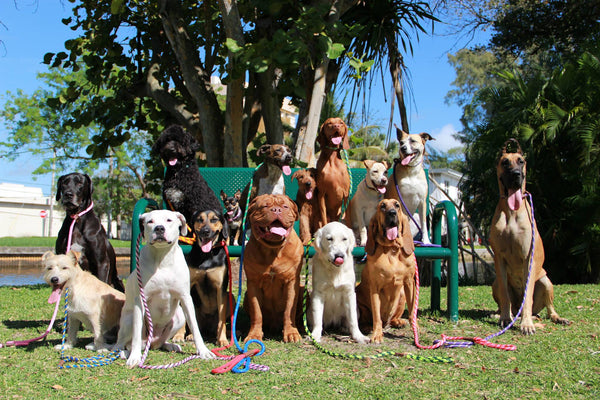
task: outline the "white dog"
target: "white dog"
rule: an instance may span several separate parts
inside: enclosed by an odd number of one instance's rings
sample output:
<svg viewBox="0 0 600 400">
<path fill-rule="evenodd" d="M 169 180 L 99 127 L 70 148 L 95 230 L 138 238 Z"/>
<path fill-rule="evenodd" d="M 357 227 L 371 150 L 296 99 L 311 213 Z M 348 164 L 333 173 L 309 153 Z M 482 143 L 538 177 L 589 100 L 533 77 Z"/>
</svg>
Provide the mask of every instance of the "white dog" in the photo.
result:
<svg viewBox="0 0 600 400">
<path fill-rule="evenodd" d="M 355 242 L 354 234 L 351 229 L 338 222 L 330 222 L 315 233 L 314 245 L 316 253 L 312 260 L 312 283 L 313 289 L 311 297 L 311 305 L 310 309 L 313 325 L 312 336 L 318 343 L 321 338 L 323 327 L 344 327 L 348 329 L 353 339 L 359 343 L 369 343 L 369 338 L 361 333 L 358 326 L 357 309 L 355 290 L 355 274 L 352 253 Z"/>
<path fill-rule="evenodd" d="M 181 346 L 166 342 L 187 322 L 192 331 L 197 354 L 205 359 L 216 357 L 205 345 L 198 328 L 191 296 L 189 271 L 182 251 L 178 244 L 179 235 L 185 236 L 187 231 L 185 219 L 181 213 L 164 210 L 157 210 L 140 215 L 140 223 L 143 227 L 144 238 L 148 244 L 141 249 L 138 267 L 141 273 L 142 286 L 152 320 L 154 335 L 151 348 L 161 347 L 168 351 L 181 351 Z M 115 348 L 120 350 L 123 358 L 127 357 L 126 348 L 130 350 L 126 364 L 130 367 L 136 366 L 141 362 L 144 331 L 144 318 L 137 275 L 137 271 L 133 271 L 126 282 L 126 301 L 122 311 L 119 334 Z"/>
<path fill-rule="evenodd" d="M 63 289 L 68 289 L 67 316 L 67 338 L 64 344 L 64 350 L 74 348 L 77 341 L 77 334 L 81 324 L 93 333 L 94 341 L 85 346 L 87 350 L 108 351 L 110 347 L 106 342 L 108 338 L 115 340 L 122 308 L 125 301 L 125 294 L 103 282 L 89 272 L 82 270 L 79 264 L 79 259 L 81 255 L 78 251 L 71 250 L 66 254 L 56 255 L 51 251 L 46 252 L 42 257 L 42 263 L 44 270 L 44 279 L 53 289 L 49 302 L 59 301 Z M 63 344 L 55 345 L 55 349 L 62 349 Z"/>
<path fill-rule="evenodd" d="M 378 203 L 382 200 L 386 192 L 386 187 L 388 183 L 387 173 L 389 166 L 386 161 L 378 162 L 371 160 L 365 160 L 363 162 L 367 170 L 364 180 L 360 182 L 350 202 L 345 215 L 347 225 L 351 227 L 353 231 L 358 245 L 365 246 L 367 238 L 367 227 L 372 217 L 376 211 Z"/>
<path fill-rule="evenodd" d="M 403 201 L 411 215 L 416 212 L 419 216 L 419 223 L 422 233 L 422 237 L 421 241 L 426 244 L 430 244 L 427 223 L 427 215 L 426 202 L 428 191 L 428 184 L 423 166 L 426 140 L 434 140 L 428 133 L 413 134 L 409 134 L 396 127 L 400 147 L 399 152 L 400 158 L 395 160 L 394 172 L 389 180 L 386 194 L 386 198 L 392 198 L 400 200 L 395 184 L 396 181 Z M 411 219 L 411 231 L 414 235 L 418 233 L 418 229 Z"/>
</svg>

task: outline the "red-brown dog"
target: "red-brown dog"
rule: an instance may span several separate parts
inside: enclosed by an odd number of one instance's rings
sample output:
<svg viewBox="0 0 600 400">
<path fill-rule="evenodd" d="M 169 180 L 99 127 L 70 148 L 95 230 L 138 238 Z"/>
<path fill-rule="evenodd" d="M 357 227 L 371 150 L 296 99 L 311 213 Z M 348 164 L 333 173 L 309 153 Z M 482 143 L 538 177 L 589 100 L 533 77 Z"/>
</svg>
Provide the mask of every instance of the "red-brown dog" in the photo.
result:
<svg viewBox="0 0 600 400">
<path fill-rule="evenodd" d="M 299 236 L 305 246 L 309 243 L 313 235 L 318 229 L 318 217 L 315 211 L 316 191 L 316 169 L 310 168 L 296 171 L 292 176 L 292 182 L 295 178 L 298 182 L 298 189 L 296 197 L 296 202 L 299 212 Z"/>
<path fill-rule="evenodd" d="M 328 118 L 321 126 L 317 139 L 320 146 L 320 153 L 317 163 L 317 175 L 316 179 L 318 191 L 317 196 L 317 211 L 321 228 L 329 222 L 340 220 L 342 205 L 349 199 L 350 183 L 350 179 L 347 167 L 342 157 L 341 153 L 342 149 L 349 149 L 348 128 L 342 119 L 338 118 Z"/>
<path fill-rule="evenodd" d="M 379 343 L 383 340 L 383 328 L 388 325 L 395 327 L 401 327 L 406 325 L 406 320 L 401 319 L 406 304 L 410 316 L 413 312 L 415 289 L 415 269 L 414 246 L 408 218 L 403 213 L 399 201 L 394 199 L 384 199 L 378 204 L 377 211 L 370 221 L 366 246 L 367 258 L 366 265 L 362 272 L 360 284 L 357 288 L 357 301 L 360 313 L 360 324 L 368 324 L 372 318 L 373 333 L 370 342 Z"/>
<path fill-rule="evenodd" d="M 532 315 L 539 313 L 545 306 L 549 318 L 555 323 L 570 324 L 568 320 L 561 318 L 555 310 L 553 304 L 554 293 L 552 284 L 543 268 L 544 256 L 544 247 L 535 222 L 532 218 L 531 205 L 523 199 L 526 188 L 526 163 L 518 141 L 510 138 L 504 145 L 496 166 L 500 197 L 492 222 L 490 233 L 490 244 L 494 252 L 496 278 L 493 284 L 493 296 L 500 309 L 500 324 L 503 328 L 511 322 L 513 314 L 517 313 L 525 292 L 526 296 L 521 317 L 521 332 L 526 335 L 535 334 Z M 529 282 L 526 286 L 530 257 L 533 257 Z M 532 236 L 535 239 L 533 256 L 531 252 Z M 511 146 L 513 151 L 509 151 Z"/>
<path fill-rule="evenodd" d="M 264 194 L 256 197 L 249 205 L 248 216 L 251 227 L 251 236 L 245 249 L 243 269 L 247 277 L 247 289 L 245 306 L 250 316 L 250 329 L 245 341 L 253 339 L 263 340 L 263 324 L 270 330 L 283 328 L 283 342 L 299 342 L 301 338 L 295 323 L 297 302 L 300 290 L 300 274 L 302 265 L 303 245 L 292 227 L 298 216 L 297 206 L 287 195 L 276 195 Z"/>
</svg>

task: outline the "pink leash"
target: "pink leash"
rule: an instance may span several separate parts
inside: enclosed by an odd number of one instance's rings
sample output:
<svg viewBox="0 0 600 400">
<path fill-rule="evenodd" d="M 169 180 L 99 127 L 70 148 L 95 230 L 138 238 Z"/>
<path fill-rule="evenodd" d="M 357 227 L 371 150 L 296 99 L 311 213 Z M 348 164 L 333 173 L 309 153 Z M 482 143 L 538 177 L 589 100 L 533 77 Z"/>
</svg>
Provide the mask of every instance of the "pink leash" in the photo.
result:
<svg viewBox="0 0 600 400">
<path fill-rule="evenodd" d="M 93 201 L 92 201 L 89 207 L 77 214 L 75 214 L 71 216 L 72 220 L 69 230 L 68 239 L 66 250 L 68 253 L 71 248 L 72 240 L 72 236 L 74 228 L 76 222 L 79 218 L 87 213 L 92 210 L 94 205 Z"/>
</svg>

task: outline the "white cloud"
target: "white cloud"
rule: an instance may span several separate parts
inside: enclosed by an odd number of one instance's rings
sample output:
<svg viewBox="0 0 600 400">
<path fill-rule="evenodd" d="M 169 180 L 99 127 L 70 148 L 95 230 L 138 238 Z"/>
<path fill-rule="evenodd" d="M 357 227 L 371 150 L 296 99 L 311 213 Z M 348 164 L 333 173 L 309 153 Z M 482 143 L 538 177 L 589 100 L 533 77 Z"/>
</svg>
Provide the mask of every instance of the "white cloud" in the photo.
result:
<svg viewBox="0 0 600 400">
<path fill-rule="evenodd" d="M 450 149 L 454 147 L 458 147 L 462 145 L 458 140 L 452 136 L 457 133 L 457 131 L 452 124 L 446 124 L 439 130 L 434 130 L 430 135 L 436 140 L 427 142 L 427 144 L 436 150 L 442 152 L 446 152 Z"/>
</svg>

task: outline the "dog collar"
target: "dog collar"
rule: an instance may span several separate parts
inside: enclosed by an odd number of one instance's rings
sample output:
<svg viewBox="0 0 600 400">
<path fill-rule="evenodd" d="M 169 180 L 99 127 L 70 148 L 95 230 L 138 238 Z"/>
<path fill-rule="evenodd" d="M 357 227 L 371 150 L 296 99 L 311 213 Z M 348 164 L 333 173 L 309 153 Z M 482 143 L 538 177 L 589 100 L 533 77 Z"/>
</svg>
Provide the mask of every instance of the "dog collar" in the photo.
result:
<svg viewBox="0 0 600 400">
<path fill-rule="evenodd" d="M 363 181 L 365 186 L 368 190 L 371 190 L 377 192 L 379 198 L 381 199 L 383 196 L 383 194 L 378 191 L 376 187 L 372 187 L 368 185 L 366 179 Z"/>
<path fill-rule="evenodd" d="M 93 201 L 92 201 L 88 208 L 76 214 L 72 215 L 71 214 L 72 221 L 69 229 L 69 233 L 68 235 L 66 252 L 69 252 L 71 248 L 73 231 L 76 222 L 79 218 L 87 213 L 92 210 L 94 205 Z"/>
</svg>

